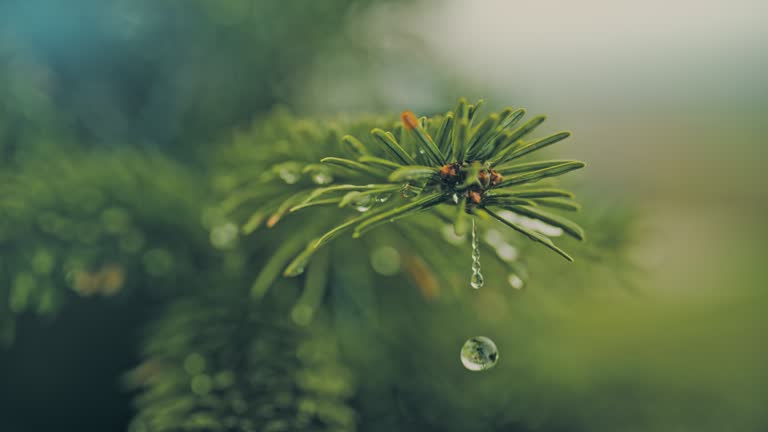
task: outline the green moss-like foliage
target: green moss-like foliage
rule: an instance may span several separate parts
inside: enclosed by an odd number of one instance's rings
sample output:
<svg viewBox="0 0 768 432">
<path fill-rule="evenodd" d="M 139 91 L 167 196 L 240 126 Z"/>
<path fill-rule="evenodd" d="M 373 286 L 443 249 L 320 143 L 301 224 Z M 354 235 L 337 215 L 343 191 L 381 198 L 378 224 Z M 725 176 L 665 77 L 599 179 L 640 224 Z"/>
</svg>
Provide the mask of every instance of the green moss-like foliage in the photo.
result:
<svg viewBox="0 0 768 432">
<path fill-rule="evenodd" d="M 158 154 L 144 154 L 132 151 L 89 153 L 57 153 L 52 149 L 46 157 L 29 160 L 17 169 L 4 175 L 0 195 L 0 314 L 4 339 L 13 337 L 13 317 L 27 310 L 44 316 L 53 315 L 66 300 L 78 296 L 119 296 L 141 288 L 157 298 L 167 297 L 186 281 L 196 280 L 196 262 L 215 259 L 208 243 L 207 234 L 199 221 L 205 198 L 201 178 L 194 176 L 190 170 Z"/>
<path fill-rule="evenodd" d="M 133 432 L 154 431 L 354 431 L 356 422 L 355 413 L 345 402 L 353 391 L 349 372 L 339 361 L 334 337 L 318 323 L 310 331 L 298 329 L 286 320 L 286 316 L 266 303 L 256 306 L 234 299 L 200 297 L 175 301 L 151 329 L 144 351 L 147 360 L 127 377 L 129 384 L 143 388 L 135 403 L 139 411 L 131 426 Z"/>
</svg>

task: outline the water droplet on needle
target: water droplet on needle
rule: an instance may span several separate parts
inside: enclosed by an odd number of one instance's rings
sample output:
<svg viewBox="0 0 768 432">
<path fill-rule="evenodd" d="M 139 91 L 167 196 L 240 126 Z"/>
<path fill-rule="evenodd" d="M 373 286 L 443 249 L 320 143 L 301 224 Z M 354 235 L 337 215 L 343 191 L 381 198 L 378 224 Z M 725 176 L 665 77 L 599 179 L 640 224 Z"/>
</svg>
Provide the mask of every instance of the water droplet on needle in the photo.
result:
<svg viewBox="0 0 768 432">
<path fill-rule="evenodd" d="M 354 200 L 352 204 L 355 209 L 360 212 L 365 212 L 369 210 L 372 206 L 374 202 L 374 198 L 367 194 L 360 194 L 359 197 Z"/>
</svg>

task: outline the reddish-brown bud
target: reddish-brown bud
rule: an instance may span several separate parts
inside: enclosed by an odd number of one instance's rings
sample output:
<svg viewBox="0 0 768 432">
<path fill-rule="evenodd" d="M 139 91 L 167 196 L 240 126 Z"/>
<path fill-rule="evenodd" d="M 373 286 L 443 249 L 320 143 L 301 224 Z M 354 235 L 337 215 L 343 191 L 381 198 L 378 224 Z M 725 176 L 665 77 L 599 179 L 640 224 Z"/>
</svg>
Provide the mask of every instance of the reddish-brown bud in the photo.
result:
<svg viewBox="0 0 768 432">
<path fill-rule="evenodd" d="M 401 120 L 404 125 L 406 129 L 411 130 L 415 129 L 420 126 L 417 118 L 413 112 L 409 111 L 404 111 L 401 115 Z"/>
<path fill-rule="evenodd" d="M 492 186 L 495 186 L 499 184 L 503 181 L 504 177 L 500 174 L 496 172 L 491 170 L 491 180 L 490 182 Z"/>
<path fill-rule="evenodd" d="M 447 164 L 447 165 L 442 166 L 439 173 L 442 178 L 453 178 L 457 176 L 456 168 L 452 165 L 451 164 Z"/>
</svg>

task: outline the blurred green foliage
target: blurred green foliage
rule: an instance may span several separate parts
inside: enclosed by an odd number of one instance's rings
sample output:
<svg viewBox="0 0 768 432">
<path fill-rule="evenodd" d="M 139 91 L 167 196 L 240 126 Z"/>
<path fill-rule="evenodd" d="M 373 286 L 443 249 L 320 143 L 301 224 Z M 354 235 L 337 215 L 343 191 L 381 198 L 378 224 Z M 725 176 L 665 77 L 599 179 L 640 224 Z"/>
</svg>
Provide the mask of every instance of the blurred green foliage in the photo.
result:
<svg viewBox="0 0 768 432">
<path fill-rule="evenodd" d="M 78 343 L 61 339 L 60 320 L 51 320 L 22 351 L 37 361 L 0 352 L 3 373 L 19 377 L 0 387 L 0 430 L 31 430 L 30 414 L 64 429 L 86 430 L 115 411 L 99 392 L 118 391 L 118 382 L 95 383 L 93 369 L 106 358 L 104 338 L 141 357 L 124 377 L 124 405 L 134 400 L 133 432 L 161 430 L 568 431 L 763 430 L 768 421 L 763 408 L 768 354 L 762 341 L 764 293 L 750 273 L 761 267 L 759 235 L 711 239 L 712 225 L 700 224 L 700 244 L 678 234 L 704 218 L 675 218 L 666 206 L 651 215 L 679 243 L 656 242 L 674 249 L 670 260 L 657 245 L 646 253 L 667 261 L 649 282 L 629 257 L 639 236 L 633 211 L 602 187 L 575 176 L 577 195 L 586 210 L 573 218 L 589 232 L 589 242 L 562 241 L 577 261 L 570 266 L 518 235 L 481 220 L 481 258 L 487 285 L 478 292 L 469 288 L 471 258 L 468 239 L 454 234 L 448 222 L 423 215 L 381 228 L 358 240 L 344 236 L 319 252 L 297 278 L 281 278 L 284 266 L 308 241 L 357 211 L 333 206 L 289 214 L 283 200 L 332 178 L 343 183 L 351 177 L 316 165 L 321 156 L 344 155 L 343 134 L 367 138 L 371 128 L 393 128 L 395 118 L 360 114 L 401 97 L 423 112 L 446 109 L 431 102 L 450 99 L 463 83 L 447 88 L 414 39 L 396 40 L 385 18 L 375 30 L 359 19 L 375 1 L 119 0 L 8 0 L 0 3 L 0 336 L 6 343 L 28 335 L 31 320 L 61 317 L 99 308 L 122 313 L 76 317 Z M 475 375 L 461 368 L 458 351 L 468 337 L 490 336 L 501 350 L 498 366 Z M 58 388 L 51 377 L 61 364 L 50 347 L 80 355 L 79 374 Z M 394 49 L 385 53 L 361 35 L 368 30 L 385 45 L 408 45 L 407 56 Z M 323 113 L 307 119 L 275 106 L 300 101 L 299 108 Z M 81 397 L 62 413 L 37 401 Z M 332 117 L 327 108 L 352 106 L 358 114 Z M 137 339 L 133 323 L 146 316 L 151 320 Z M 678 265 L 681 256 L 695 263 L 695 274 Z M 708 293 L 693 302 L 688 287 Z M 727 277 L 711 277 L 716 269 L 728 267 Z M 635 290 L 640 280 L 654 289 Z M 742 225 L 762 226 L 757 218 Z"/>
<path fill-rule="evenodd" d="M 136 401 L 139 411 L 129 431 L 150 431 L 200 430 L 215 431 L 350 431 L 355 429 L 356 417 L 354 410 L 345 403 L 353 391 L 350 372 L 341 365 L 333 336 L 325 326 L 316 325 L 310 331 L 300 330 L 290 324 L 285 315 L 278 315 L 268 309 L 274 306 L 264 303 L 257 306 L 244 302 L 237 296 L 218 294 L 218 298 L 206 296 L 176 300 L 150 329 L 144 353 L 147 359 L 127 376 L 129 386 L 146 388 Z"/>
<path fill-rule="evenodd" d="M 511 230 L 497 229 L 491 220 L 481 220 L 481 257 L 487 285 L 478 291 L 470 289 L 470 246 L 468 236 L 456 236 L 451 222 L 426 214 L 383 226 L 358 240 L 346 235 L 324 247 L 298 278 L 276 283 L 287 262 L 318 234 L 359 213 L 335 204 L 290 214 L 283 201 L 318 186 L 316 161 L 320 155 L 345 154 L 339 130 L 365 138 L 372 127 L 390 127 L 396 123 L 392 118 L 336 118 L 321 120 L 295 117 L 281 109 L 235 134 L 232 143 L 222 148 L 213 179 L 215 188 L 224 198 L 218 210 L 221 217 L 238 221 L 243 228 L 242 242 L 261 243 L 266 249 L 251 295 L 267 299 L 282 293 L 288 281 L 297 280 L 302 292 L 289 308 L 295 324 L 308 325 L 319 306 L 330 311 L 345 361 L 359 381 L 356 403 L 361 431 L 414 430 L 534 430 L 542 425 L 565 428 L 568 422 L 541 412 L 532 415 L 514 404 L 537 386 L 535 379 L 520 383 L 517 374 L 536 368 L 526 350 L 534 351 L 536 332 L 544 332 L 560 318 L 548 305 L 560 297 L 565 302 L 588 294 L 594 284 L 615 284 L 622 287 L 633 270 L 627 252 L 632 243 L 631 214 L 617 207 L 576 216 L 588 231 L 595 231 L 595 243 L 568 243 L 578 263 L 571 265 L 561 263 L 560 258 Z M 458 361 L 459 348 L 466 338 L 485 333 L 500 342 L 503 371 L 491 370 L 487 376 L 468 376 Z M 339 169 L 324 173 L 340 185 L 356 177 Z M 600 198 L 585 192 L 582 199 L 588 208 Z M 269 228 L 270 219 L 279 221 Z"/>
<path fill-rule="evenodd" d="M 63 140 L 60 124 L 68 125 L 80 144 L 111 145 L 124 143 L 177 150 L 179 158 L 203 151 L 209 141 L 233 126 L 246 123 L 257 113 L 279 103 L 291 100 L 314 64 L 324 52 L 321 48 L 343 31 L 347 16 L 353 9 L 363 9 L 374 2 L 370 0 L 328 0 L 320 2 L 264 0 L 173 0 L 158 2 L 153 0 L 125 1 L 78 0 L 74 2 L 9 0 L 0 5 L 0 94 L 13 96 L 2 101 L 6 114 L 0 122 L 35 133 L 48 133 L 47 139 Z M 36 136 L 16 142 L 26 146 Z M 10 121 L 21 115 L 25 122 Z"/>
<path fill-rule="evenodd" d="M 58 310 L 62 302 L 75 296 L 112 296 L 139 289 L 150 289 L 149 295 L 158 298 L 166 297 L 197 278 L 196 265 L 216 259 L 209 250 L 206 233 L 200 223 L 200 216 L 205 200 L 205 180 L 167 157 L 124 149 L 89 153 L 63 153 L 53 146 L 43 158 L 25 161 L 12 173 L 4 175 L 0 200 L 0 245 L 3 251 L 0 293 L 4 338 L 12 338 L 13 316 L 29 310 L 41 315 L 51 315 Z"/>
</svg>

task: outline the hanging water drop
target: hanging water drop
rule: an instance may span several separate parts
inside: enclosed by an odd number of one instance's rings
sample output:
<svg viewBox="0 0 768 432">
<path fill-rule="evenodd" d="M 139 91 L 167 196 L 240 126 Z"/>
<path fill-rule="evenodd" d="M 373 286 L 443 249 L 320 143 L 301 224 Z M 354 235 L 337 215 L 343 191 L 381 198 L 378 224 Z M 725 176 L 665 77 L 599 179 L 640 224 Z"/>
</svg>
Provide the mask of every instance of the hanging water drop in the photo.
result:
<svg viewBox="0 0 768 432">
<path fill-rule="evenodd" d="M 480 255 L 479 238 L 477 232 L 477 226 L 475 218 L 472 218 L 472 269 L 471 284 L 472 288 L 478 289 L 482 287 L 484 283 L 484 279 L 481 272 Z"/>
<path fill-rule="evenodd" d="M 461 350 L 460 357 L 461 361 L 465 368 L 471 371 L 482 371 L 492 368 L 497 362 L 499 358 L 498 350 L 494 342 L 489 338 L 482 336 L 477 336 L 471 338 L 466 341 Z"/>
<path fill-rule="evenodd" d="M 370 195 L 366 194 L 361 194 L 356 198 L 355 198 L 352 204 L 355 209 L 360 212 L 366 212 L 372 207 L 374 199 Z"/>
</svg>

